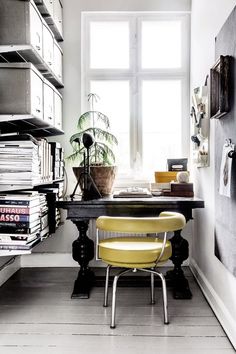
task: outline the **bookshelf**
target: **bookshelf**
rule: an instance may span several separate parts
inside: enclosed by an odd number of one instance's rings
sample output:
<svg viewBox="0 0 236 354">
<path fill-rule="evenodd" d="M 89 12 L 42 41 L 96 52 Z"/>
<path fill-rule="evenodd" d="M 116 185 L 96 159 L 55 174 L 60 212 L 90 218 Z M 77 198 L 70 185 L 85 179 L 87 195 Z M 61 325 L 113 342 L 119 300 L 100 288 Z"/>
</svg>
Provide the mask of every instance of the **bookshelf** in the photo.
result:
<svg viewBox="0 0 236 354">
<path fill-rule="evenodd" d="M 34 247 L 49 235 L 55 232 L 60 223 L 60 216 L 55 204 L 62 197 L 64 176 L 63 149 L 57 141 L 48 141 L 47 138 L 63 134 L 62 119 L 62 107 L 63 101 L 61 90 L 64 86 L 62 65 L 63 59 L 63 53 L 59 42 L 63 40 L 62 11 L 62 0 L 0 0 L 0 203 L 3 198 L 10 198 L 8 206 L 10 209 L 15 194 L 15 205 L 17 206 L 17 197 L 25 193 L 32 195 L 37 194 L 44 201 L 47 212 L 31 223 L 30 227 L 21 231 L 30 233 L 37 230 L 37 237 L 32 236 L 8 235 L 14 230 L 12 221 L 4 222 L 6 215 L 12 215 L 2 209 L 0 227 L 0 256 L 11 256 L 31 253 Z M 21 233 L 18 222 L 14 222 L 15 228 Z M 1 230 L 7 232 L 4 238 Z M 22 215 L 18 212 L 19 217 L 24 219 Z M 9 247 L 3 243 L 9 242 Z"/>
</svg>

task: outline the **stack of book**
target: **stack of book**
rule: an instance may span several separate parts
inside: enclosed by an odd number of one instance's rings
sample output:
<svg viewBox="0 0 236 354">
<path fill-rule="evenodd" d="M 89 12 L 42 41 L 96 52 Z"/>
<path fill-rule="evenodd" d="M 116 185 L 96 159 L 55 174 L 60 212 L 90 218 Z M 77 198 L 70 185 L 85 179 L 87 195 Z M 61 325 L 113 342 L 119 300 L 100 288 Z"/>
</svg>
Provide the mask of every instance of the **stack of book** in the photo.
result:
<svg viewBox="0 0 236 354">
<path fill-rule="evenodd" d="M 49 235 L 49 209 L 47 201 L 46 195 L 42 193 L 39 194 L 40 202 L 40 216 L 39 214 L 40 222 L 40 235 L 41 239 L 47 238 Z"/>
<path fill-rule="evenodd" d="M 23 186 L 34 185 L 40 183 L 40 171 L 39 148 L 39 144 L 37 140 L 28 134 L 21 134 L 23 135 L 18 135 L 0 136 L 0 184 L 5 186 L 6 185 L 18 185 Z"/>
<path fill-rule="evenodd" d="M 59 142 L 49 142 L 51 148 L 52 162 L 52 166 L 53 180 L 59 180 L 64 178 L 64 151 Z"/>
<path fill-rule="evenodd" d="M 53 178 L 52 167 L 51 146 L 45 138 L 39 138 L 37 139 L 39 146 L 39 151 L 40 171 L 40 183 L 45 183 L 52 182 Z"/>
<path fill-rule="evenodd" d="M 43 183 L 49 183 L 53 181 L 53 179 L 63 179 L 64 171 L 63 150 L 59 144 L 51 142 L 50 143 L 44 138 L 35 138 L 29 134 L 21 134 L 17 135 L 6 135 L 0 137 L 0 190 L 7 190 L 6 186 L 17 186 L 17 189 L 33 187 L 34 186 Z"/>
<path fill-rule="evenodd" d="M 30 192 L 26 191 L 15 194 L 10 193 L 6 194 L 0 194 L 0 250 L 29 250 L 39 242 L 40 242 L 43 237 L 48 234 L 48 215 L 47 217 L 48 209 L 46 203 L 46 197 L 35 191 Z"/>
<path fill-rule="evenodd" d="M 51 184 L 50 184 L 38 186 L 36 188 L 39 192 L 45 194 L 46 196 L 49 211 L 48 216 L 49 232 L 50 234 L 54 233 L 61 222 L 61 216 L 59 208 L 57 208 L 55 202 L 63 198 L 64 185 L 64 181 L 58 181 Z"/>
<path fill-rule="evenodd" d="M 152 197 L 152 195 L 150 191 L 146 188 L 134 187 L 129 187 L 125 189 L 123 189 L 118 191 L 113 194 L 113 198 L 147 198 Z"/>
</svg>

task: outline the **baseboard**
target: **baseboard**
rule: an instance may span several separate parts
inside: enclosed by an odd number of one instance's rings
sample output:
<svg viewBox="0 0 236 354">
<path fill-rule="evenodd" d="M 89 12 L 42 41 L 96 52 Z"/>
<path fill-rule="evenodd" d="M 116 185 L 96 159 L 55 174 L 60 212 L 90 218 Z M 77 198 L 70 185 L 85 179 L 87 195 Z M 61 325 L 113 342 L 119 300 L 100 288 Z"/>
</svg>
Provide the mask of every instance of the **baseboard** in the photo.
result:
<svg viewBox="0 0 236 354">
<path fill-rule="evenodd" d="M 236 349 L 236 321 L 231 315 L 227 308 L 225 306 L 223 302 L 213 288 L 195 261 L 192 259 L 189 266 L 193 274 L 201 289 L 209 303 L 217 318 L 221 324 L 228 337 L 235 349 Z"/>
<path fill-rule="evenodd" d="M 17 257 L 13 257 L 9 260 L 7 261 L 6 266 L 0 272 L 0 286 L 4 284 L 15 272 L 19 270 L 21 266 L 20 262 L 20 258 L 18 255 Z"/>
<path fill-rule="evenodd" d="M 22 268 L 35 267 L 77 267 L 78 263 L 73 260 L 71 253 L 33 253 L 29 255 L 22 255 L 21 258 L 21 266 Z"/>
<path fill-rule="evenodd" d="M 22 255 L 21 258 L 21 267 L 25 268 L 30 267 L 79 267 L 78 263 L 73 260 L 72 255 L 71 253 L 31 253 L 33 254 L 26 255 Z M 94 259 L 88 264 L 92 267 L 104 267 L 104 265 L 101 261 L 97 261 Z M 169 261 L 162 265 L 165 267 L 173 267 L 173 262 Z M 189 261 L 187 260 L 183 262 L 183 266 L 187 266 L 189 265 Z"/>
</svg>

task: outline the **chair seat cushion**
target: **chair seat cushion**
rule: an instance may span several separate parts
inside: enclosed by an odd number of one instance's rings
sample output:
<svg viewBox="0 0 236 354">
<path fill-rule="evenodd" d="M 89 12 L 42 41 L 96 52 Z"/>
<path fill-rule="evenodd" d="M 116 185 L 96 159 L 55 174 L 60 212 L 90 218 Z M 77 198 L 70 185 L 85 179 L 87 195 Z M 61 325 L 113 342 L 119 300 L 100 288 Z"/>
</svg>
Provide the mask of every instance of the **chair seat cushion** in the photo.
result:
<svg viewBox="0 0 236 354">
<path fill-rule="evenodd" d="M 115 266 L 123 267 L 128 268 L 147 268 L 154 267 L 162 249 L 162 240 L 154 237 L 131 237 L 117 237 L 101 240 L 99 243 L 99 257 L 106 263 Z M 172 252 L 171 245 L 170 241 L 167 241 L 165 247 L 164 252 L 161 258 L 160 262 L 167 261 L 171 256 Z"/>
</svg>

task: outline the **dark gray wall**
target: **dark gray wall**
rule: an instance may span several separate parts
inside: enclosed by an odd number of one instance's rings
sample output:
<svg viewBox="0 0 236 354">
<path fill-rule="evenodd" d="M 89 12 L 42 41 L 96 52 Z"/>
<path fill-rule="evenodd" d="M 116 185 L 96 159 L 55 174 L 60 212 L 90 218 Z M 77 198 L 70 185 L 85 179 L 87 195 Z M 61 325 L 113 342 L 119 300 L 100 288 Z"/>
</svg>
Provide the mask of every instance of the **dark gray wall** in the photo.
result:
<svg viewBox="0 0 236 354">
<path fill-rule="evenodd" d="M 235 88 L 236 76 L 236 7 L 235 7 L 223 26 L 216 38 L 216 42 L 215 59 L 217 60 L 220 55 L 230 55 L 230 78 L 229 82 L 230 88 L 229 93 L 230 91 L 230 111 L 221 118 L 216 120 L 215 129 L 215 202 L 216 206 L 215 223 L 215 254 L 226 267 L 236 276 L 236 160 L 232 160 L 231 191 L 231 198 L 226 197 L 219 194 L 220 172 L 222 149 L 226 139 L 231 138 L 232 142 L 236 144 L 236 113 L 235 100 L 236 92 Z"/>
</svg>

